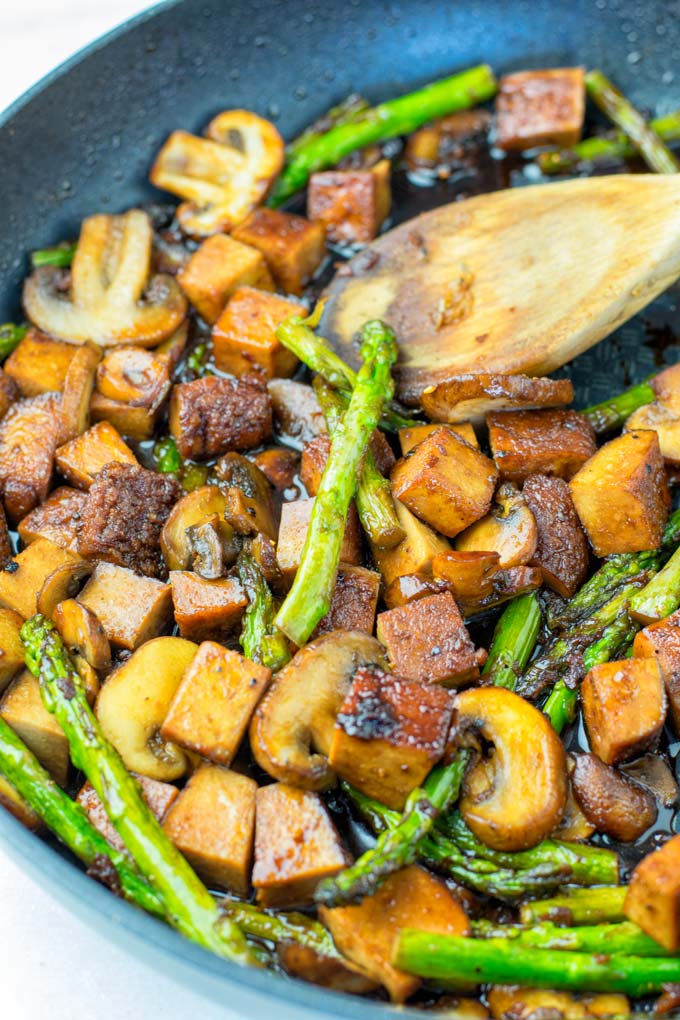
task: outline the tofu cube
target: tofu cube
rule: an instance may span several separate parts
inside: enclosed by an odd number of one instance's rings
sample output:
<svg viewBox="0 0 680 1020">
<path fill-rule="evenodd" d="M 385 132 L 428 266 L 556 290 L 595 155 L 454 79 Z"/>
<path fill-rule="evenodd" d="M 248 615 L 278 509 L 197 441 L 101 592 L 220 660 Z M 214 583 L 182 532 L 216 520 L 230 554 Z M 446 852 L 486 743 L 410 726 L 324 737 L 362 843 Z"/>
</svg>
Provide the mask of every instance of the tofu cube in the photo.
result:
<svg viewBox="0 0 680 1020">
<path fill-rule="evenodd" d="M 411 513 L 400 500 L 395 500 L 395 508 L 399 522 L 405 533 L 405 538 L 393 549 L 384 549 L 371 543 L 372 556 L 382 576 L 385 585 L 389 586 L 401 576 L 427 573 L 435 556 L 451 549 L 450 543 Z"/>
<path fill-rule="evenodd" d="M 314 637 L 337 630 L 348 631 L 362 631 L 368 634 L 373 634 L 376 612 L 381 580 L 379 573 L 357 566 L 341 565 L 336 580 L 329 610 L 317 626 Z"/>
<path fill-rule="evenodd" d="M 177 276 L 178 282 L 191 303 L 205 321 L 212 325 L 217 321 L 227 302 L 237 289 L 244 286 L 256 287 L 263 291 L 274 290 L 273 280 L 260 251 L 238 241 L 226 234 L 215 234 L 205 240 L 193 254 Z"/>
<path fill-rule="evenodd" d="M 133 651 L 149 640 L 169 631 L 172 624 L 172 598 L 170 586 L 152 578 L 142 577 L 127 568 L 101 561 L 76 600 L 93 612 L 101 623 L 110 642 L 114 647 Z"/>
<path fill-rule="evenodd" d="M 239 581 L 232 576 L 215 580 L 206 580 L 189 571 L 170 571 L 170 582 L 175 619 L 179 629 L 180 636 L 195 641 L 228 636 L 240 622 L 249 601 Z"/>
<path fill-rule="evenodd" d="M 584 71 L 582 66 L 518 72 L 501 77 L 496 100 L 496 126 L 498 147 L 507 150 L 522 150 L 545 144 L 570 147 L 580 139 L 583 126 L 585 103 Z"/>
<path fill-rule="evenodd" d="M 570 479 L 597 450 L 594 431 L 586 418 L 577 412 L 566 410 L 537 410 L 539 411 L 493 412 L 486 416 L 491 452 L 503 480 L 521 483 L 532 474 L 541 474 Z"/>
<path fill-rule="evenodd" d="M 67 370 L 78 348 L 78 346 L 54 339 L 32 327 L 26 334 L 4 363 L 3 370 L 17 384 L 22 396 L 29 397 L 48 392 L 63 392 Z"/>
<path fill-rule="evenodd" d="M 328 759 L 330 767 L 341 777 L 364 793 L 397 810 L 402 810 L 409 794 L 419 786 L 444 752 L 452 715 L 452 696 L 441 686 L 410 681 L 387 673 L 378 667 L 363 667 L 356 672 L 337 719 Z"/>
<path fill-rule="evenodd" d="M 255 823 L 255 812 L 257 785 L 252 779 L 239 773 L 212 765 L 202 765 L 193 775 L 167 814 L 163 826 L 169 837 L 208 886 L 227 890 L 241 896 L 247 896 L 250 886 L 250 873 Z"/>
<path fill-rule="evenodd" d="M 283 504 L 277 547 L 277 561 L 285 580 L 291 585 L 299 566 L 302 552 L 305 542 L 314 503 L 313 498 Z M 361 530 L 356 509 L 352 504 L 347 518 L 340 558 L 341 562 L 353 565 L 360 565 L 362 560 L 361 539 Z"/>
<path fill-rule="evenodd" d="M 81 558 L 74 553 L 62 548 L 45 538 L 38 538 L 14 557 L 15 569 L 0 571 L 0 606 L 13 610 L 26 619 L 37 613 L 37 599 L 41 589 L 48 576 L 65 564 L 79 563 Z"/>
<path fill-rule="evenodd" d="M 307 195 L 307 213 L 310 220 L 324 223 L 327 239 L 332 242 L 351 243 L 366 243 L 375 238 L 388 214 L 391 206 L 390 163 L 385 159 L 367 169 L 331 170 L 313 173 L 310 178 Z"/>
<path fill-rule="evenodd" d="M 615 765 L 642 754 L 655 744 L 662 730 L 666 718 L 667 702 L 661 673 L 655 657 L 626 659 L 616 662 L 609 662 L 593 667 L 582 682 L 581 691 L 584 721 L 592 751 L 606 764 Z"/>
<path fill-rule="evenodd" d="M 230 765 L 237 752 L 253 712 L 271 677 L 270 670 L 214 642 L 205 641 L 201 645 L 195 657 L 183 676 L 161 728 L 161 736 L 166 740 L 183 746 L 220 765 Z"/>
<path fill-rule="evenodd" d="M 306 442 L 302 449 L 300 465 L 300 478 L 308 493 L 312 497 L 316 495 L 330 453 L 331 441 L 329 435 L 318 435 Z"/>
<path fill-rule="evenodd" d="M 262 371 L 267 378 L 292 376 L 298 365 L 298 358 L 280 343 L 275 336 L 276 327 L 287 318 L 304 314 L 304 309 L 297 303 L 253 287 L 243 286 L 236 290 L 216 322 L 212 334 L 214 355 L 217 368 L 237 376 L 246 375 L 254 371 Z"/>
<path fill-rule="evenodd" d="M 540 568 L 544 583 L 564 598 L 571 597 L 586 579 L 589 565 L 589 546 L 574 504 L 568 484 L 562 479 L 537 474 L 528 477 L 521 493 L 534 517 L 537 529 L 537 547 L 530 564 Z"/>
<path fill-rule="evenodd" d="M 92 394 L 90 405 L 90 414 L 92 422 L 108 422 L 121 434 L 135 441 L 144 441 L 152 438 L 160 420 L 164 408 L 166 392 L 153 406 L 146 406 L 119 401 L 106 397 L 97 391 Z"/>
<path fill-rule="evenodd" d="M 294 214 L 262 207 L 253 211 L 249 217 L 232 232 L 232 237 L 259 250 L 263 255 L 278 288 L 287 294 L 300 295 L 325 256 L 325 229 L 323 223 L 313 222 Z"/>
<path fill-rule="evenodd" d="M 596 555 L 602 557 L 617 553 L 642 551 L 659 547 L 670 504 L 668 484 L 657 436 L 653 430 L 625 433 L 601 447 L 573 478 L 570 484 L 571 494 L 578 514 Z"/>
<path fill-rule="evenodd" d="M 294 441 L 296 445 L 301 445 L 317 436 L 327 432 L 324 416 L 313 389 L 310 385 L 289 379 L 274 379 L 269 382 L 267 387 L 271 398 L 275 430 L 278 435 Z"/>
<path fill-rule="evenodd" d="M 636 634 L 634 641 L 634 656 L 642 658 L 654 658 L 659 666 L 667 695 L 671 718 L 676 735 L 680 735 L 680 609 L 664 619 L 647 626 Z"/>
<path fill-rule="evenodd" d="M 96 475 L 108 464 L 113 462 L 137 465 L 138 461 L 133 452 L 113 426 L 107 422 L 99 422 L 82 434 L 62 446 L 56 451 L 55 460 L 57 468 L 69 483 L 80 489 L 88 490 L 92 484 Z"/>
<path fill-rule="evenodd" d="M 82 514 L 87 498 L 84 492 L 64 486 L 53 489 L 47 500 L 24 517 L 18 525 L 17 531 L 25 546 L 41 538 L 47 539 L 61 548 L 77 552 L 80 532 L 82 525 Z"/>
<path fill-rule="evenodd" d="M 489 509 L 499 474 L 494 463 L 446 427 L 442 426 L 432 432 L 395 465 L 391 475 L 394 496 L 418 517 L 445 535 L 453 537 L 486 514 Z"/>
<path fill-rule="evenodd" d="M 125 851 L 125 845 L 109 818 L 104 807 L 95 790 L 90 783 L 86 782 L 77 795 L 77 801 L 86 812 L 92 824 L 112 846 L 121 851 Z M 132 773 L 140 787 L 143 797 L 156 819 L 160 822 L 179 795 L 179 791 L 174 785 L 147 777 L 136 773 Z"/>
<path fill-rule="evenodd" d="M 443 882 L 416 865 L 409 865 L 390 876 L 373 895 L 366 897 L 357 905 L 332 908 L 320 907 L 319 917 L 330 933 L 339 951 L 381 983 L 387 990 L 393 1003 L 403 1003 L 417 990 L 421 980 L 392 966 L 394 943 L 403 928 L 412 928 L 434 934 L 453 935 L 469 935 L 470 926 L 464 909 Z"/>
<path fill-rule="evenodd" d="M 15 380 L 8 375 L 0 368 L 0 420 L 6 415 L 12 405 L 19 399 L 20 393 L 19 388 Z"/>
<path fill-rule="evenodd" d="M 406 605 L 379 613 L 377 621 L 377 638 L 386 647 L 392 668 L 405 679 L 428 683 L 435 683 L 457 688 L 479 678 L 480 653 L 475 650 L 453 596 L 447 591 L 416 600 Z"/>
<path fill-rule="evenodd" d="M 23 616 L 11 609 L 0 609 L 0 694 L 4 691 L 13 677 L 25 664 L 25 655 L 23 643 L 20 637 L 19 632 L 24 622 Z"/>
<path fill-rule="evenodd" d="M 670 953 L 676 953 L 680 948 L 680 836 L 675 835 L 664 846 L 647 855 L 633 871 L 624 905 L 624 914 Z"/>
<path fill-rule="evenodd" d="M 132 345 L 117 346 L 106 353 L 97 368 L 96 387 L 90 402 L 90 411 L 92 422 L 107 421 L 123 435 L 139 441 L 152 437 L 171 387 L 170 372 L 172 357 Z M 182 346 L 185 333 L 178 333 Z"/>
<path fill-rule="evenodd" d="M 313 901 L 314 892 L 321 879 L 335 875 L 348 865 L 349 861 L 336 829 L 319 795 L 282 783 L 276 783 L 257 789 L 254 864 L 252 878 L 257 900 L 263 907 L 285 907 L 310 905 Z"/>
<path fill-rule="evenodd" d="M 241 451 L 257 447 L 270 437 L 272 429 L 271 400 L 265 388 L 256 378 L 234 379 L 210 376 L 190 382 L 174 385 L 169 410 L 169 429 L 183 457 L 194 460 L 201 460 L 219 456 L 230 450 Z"/>
<path fill-rule="evenodd" d="M 68 741 L 56 719 L 47 711 L 43 704 L 38 680 L 26 668 L 13 681 L 6 691 L 0 703 L 0 715 L 35 755 L 43 766 L 60 786 L 65 786 L 68 777 L 69 757 L 69 746 Z"/>
<path fill-rule="evenodd" d="M 440 424 L 423 424 L 400 429 L 398 434 L 402 455 L 406 455 L 433 432 L 442 427 Z M 473 426 L 469 421 L 457 424 L 448 424 L 447 427 L 470 445 L 479 450 L 479 443 Z"/>
</svg>

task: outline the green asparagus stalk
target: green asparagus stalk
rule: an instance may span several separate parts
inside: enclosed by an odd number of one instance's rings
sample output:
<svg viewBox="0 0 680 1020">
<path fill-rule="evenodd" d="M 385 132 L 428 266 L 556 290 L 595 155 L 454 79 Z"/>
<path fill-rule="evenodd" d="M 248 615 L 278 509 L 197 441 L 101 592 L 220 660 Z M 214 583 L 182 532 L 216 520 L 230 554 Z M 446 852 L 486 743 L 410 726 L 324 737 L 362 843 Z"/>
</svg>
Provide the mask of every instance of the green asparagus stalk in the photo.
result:
<svg viewBox="0 0 680 1020">
<path fill-rule="evenodd" d="M 50 266 L 62 268 L 67 268 L 71 266 L 77 247 L 77 242 L 65 242 L 56 246 L 43 249 L 36 250 L 31 253 L 31 262 L 34 269 L 43 266 Z"/>
<path fill-rule="evenodd" d="M 666 564 L 652 579 L 644 588 L 636 592 L 632 597 L 630 603 L 630 612 L 638 620 L 645 624 L 663 619 L 680 606 L 680 547 L 671 557 Z"/>
<path fill-rule="evenodd" d="M 551 949 L 612 955 L 661 956 L 669 955 L 665 949 L 632 922 L 626 921 L 619 923 L 588 925 L 570 928 L 544 922 L 528 927 L 516 925 L 497 925 L 488 920 L 472 921 L 472 929 L 475 937 L 489 939 L 507 939 L 524 948 Z"/>
<path fill-rule="evenodd" d="M 356 493 L 356 505 L 362 525 L 371 542 L 381 548 L 392 548 L 403 540 L 405 533 L 398 519 L 389 481 L 378 470 L 373 451 L 370 445 L 366 449 L 360 470 Z M 334 432 L 345 411 L 345 405 L 335 390 L 321 377 L 316 376 L 313 383 L 314 389 L 323 412 L 330 436 Z"/>
<path fill-rule="evenodd" d="M 655 400 L 655 394 L 648 381 L 644 381 L 631 387 L 627 390 L 599 404 L 590 407 L 580 412 L 590 422 L 596 433 L 601 434 L 623 426 L 630 415 L 639 408 L 650 403 Z"/>
<path fill-rule="evenodd" d="M 541 611 L 537 594 L 533 592 L 518 597 L 510 601 L 500 617 L 496 626 L 487 661 L 482 671 L 486 683 L 514 691 L 518 678 L 524 670 L 535 648 L 541 624 Z"/>
<path fill-rule="evenodd" d="M 398 968 L 425 978 L 446 981 L 469 981 L 472 975 L 478 983 L 503 984 L 520 984 L 528 987 L 597 992 L 618 992 L 637 997 L 661 991 L 664 985 L 680 981 L 680 957 L 653 957 L 595 954 L 554 950 L 525 948 L 517 945 L 515 940 L 488 940 L 457 936 L 435 935 L 406 928 L 400 934 L 396 943 L 393 964 Z"/>
<path fill-rule="evenodd" d="M 637 151 L 624 132 L 618 132 L 612 137 L 592 137 L 579 142 L 570 149 L 554 149 L 540 153 L 537 159 L 538 165 L 543 173 L 549 175 L 571 170 L 578 164 L 584 162 L 595 162 L 602 159 L 625 159 L 636 155 Z M 676 111 L 664 116 L 649 121 L 649 128 L 665 142 L 675 142 L 680 140 L 680 111 Z"/>
<path fill-rule="evenodd" d="M 172 437 L 166 436 L 157 442 L 154 447 L 153 453 L 155 464 L 155 470 L 160 473 L 179 474 L 184 466 L 183 459 Z"/>
<path fill-rule="evenodd" d="M 567 630 L 574 625 L 578 625 L 599 610 L 626 584 L 634 582 L 644 585 L 659 567 L 661 559 L 660 552 L 655 550 L 629 554 L 618 554 L 609 558 L 578 591 L 574 597 L 556 611 L 552 610 L 546 614 L 548 626 L 553 630 Z"/>
<path fill-rule="evenodd" d="M 537 922 L 550 921 L 567 926 L 600 924 L 606 922 L 618 922 L 626 919 L 623 910 L 627 890 L 627 886 L 603 886 L 592 888 L 574 888 L 562 894 L 543 900 L 536 900 L 523 904 L 520 910 L 520 920 L 523 925 L 532 925 Z"/>
<path fill-rule="evenodd" d="M 586 87 L 588 95 L 596 104 L 628 138 L 652 171 L 665 174 L 680 172 L 680 165 L 663 141 L 651 128 L 643 117 L 618 89 L 598 70 L 592 70 L 586 76 Z"/>
<path fill-rule="evenodd" d="M 330 129 L 354 122 L 370 109 L 370 105 L 366 99 L 357 93 L 352 93 L 335 106 L 331 108 L 321 117 L 306 129 L 286 146 L 286 158 L 289 163 L 309 144 L 327 133 Z"/>
<path fill-rule="evenodd" d="M 330 907 L 357 902 L 374 893 L 390 875 L 413 862 L 417 856 L 419 843 L 432 829 L 439 814 L 457 800 L 470 755 L 467 750 L 457 751 L 452 763 L 435 767 L 427 778 L 422 788 L 414 790 L 408 798 L 403 814 L 397 825 L 386 829 L 379 837 L 374 847 L 364 853 L 354 864 L 337 875 L 319 883 L 315 895 L 316 902 Z"/>
<path fill-rule="evenodd" d="M 320 620 L 328 611 L 337 572 L 348 509 L 356 488 L 358 468 L 372 434 L 378 423 L 383 405 L 390 399 L 393 391 L 391 372 L 397 353 L 396 343 L 392 329 L 375 319 L 363 326 L 361 351 L 364 363 L 359 373 L 349 406 L 332 437 L 330 454 L 316 495 L 299 567 L 292 586 L 274 622 L 298 647 L 305 643 Z"/>
<path fill-rule="evenodd" d="M 158 917 L 165 917 L 163 905 L 155 891 L 138 873 L 125 854 L 112 847 L 92 824 L 83 808 L 64 793 L 18 736 L 0 715 L 0 771 L 46 825 L 66 847 L 100 878 L 107 881 L 115 891 L 119 890 L 126 899 Z"/>
<path fill-rule="evenodd" d="M 201 342 L 194 347 L 187 356 L 185 362 L 186 366 L 196 378 L 202 378 L 206 376 L 215 374 L 212 367 L 208 362 L 208 358 L 210 353 L 210 349 L 207 342 Z"/>
<path fill-rule="evenodd" d="M 261 910 L 253 904 L 232 900 L 223 900 L 220 904 L 221 915 L 229 919 L 250 937 L 275 943 L 292 942 L 311 948 L 326 957 L 340 958 L 330 933 L 320 922 L 306 915 L 296 912 L 270 912 Z"/>
<path fill-rule="evenodd" d="M 0 326 L 0 362 L 4 361 L 18 345 L 28 331 L 28 327 L 16 325 L 12 323 L 6 323 Z"/>
<path fill-rule="evenodd" d="M 555 685 L 549 695 L 543 707 L 543 712 L 548 718 L 557 734 L 561 734 L 566 727 L 575 721 L 578 702 L 578 693 L 575 689 L 567 687 L 561 678 Z"/>
<path fill-rule="evenodd" d="M 368 145 L 409 133 L 433 119 L 471 107 L 492 98 L 496 90 L 496 83 L 492 70 L 486 65 L 481 65 L 436 82 L 409 94 L 390 100 L 363 112 L 357 118 L 330 128 L 327 132 L 311 137 L 306 143 L 297 145 L 292 157 L 287 162 L 268 199 L 268 204 L 276 208 L 305 186 L 312 173 L 333 166 L 351 153 Z"/>
<path fill-rule="evenodd" d="M 275 672 L 282 668 L 290 659 L 290 650 L 283 634 L 275 628 L 273 622 L 275 610 L 272 594 L 262 572 L 250 553 L 243 550 L 238 556 L 237 567 L 241 582 L 248 597 L 249 603 L 244 614 L 240 640 L 244 654 L 247 658 L 266 666 Z"/>
<path fill-rule="evenodd" d="M 55 628 L 44 616 L 37 615 L 24 623 L 20 633 L 25 646 L 27 666 L 39 681 L 43 701 L 48 711 L 54 715 L 69 741 L 72 760 L 90 781 L 142 876 L 150 882 L 163 904 L 166 920 L 188 938 L 219 955 L 240 963 L 257 963 L 237 925 L 224 923 L 217 931 L 218 912 L 215 901 L 161 827 L 147 805 L 136 782 L 126 769 L 118 754 L 104 736 L 86 698 L 81 680 Z"/>
</svg>

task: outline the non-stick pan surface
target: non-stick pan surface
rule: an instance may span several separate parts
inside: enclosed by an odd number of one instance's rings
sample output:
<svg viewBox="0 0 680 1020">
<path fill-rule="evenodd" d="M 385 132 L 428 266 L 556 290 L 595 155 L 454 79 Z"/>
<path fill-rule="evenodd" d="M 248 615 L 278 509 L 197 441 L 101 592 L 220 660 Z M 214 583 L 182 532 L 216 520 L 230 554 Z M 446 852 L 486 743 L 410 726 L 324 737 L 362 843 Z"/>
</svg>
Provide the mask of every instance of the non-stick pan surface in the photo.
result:
<svg viewBox="0 0 680 1020">
<path fill-rule="evenodd" d="M 374 99 L 395 94 L 473 63 L 488 61 L 497 71 L 578 63 L 604 68 L 639 105 L 659 114 L 680 107 L 680 4 L 675 0 L 440 0 L 353 0 L 334 4 L 297 0 L 185 0 L 156 8 L 99 41 L 35 87 L 0 119 L 0 322 L 17 316 L 19 290 L 30 250 L 77 234 L 80 219 L 92 212 L 120 210 L 161 196 L 146 181 L 151 158 L 167 134 L 176 127 L 199 131 L 218 110 L 244 106 L 274 120 L 287 138 L 348 92 L 356 89 Z M 0 811 L 0 842 L 54 895 L 131 951 L 231 1008 L 255 1017 L 297 1020 L 304 1015 L 378 1018 L 398 1014 L 385 1005 L 336 994 L 262 971 L 244 970 L 212 957 L 86 878 L 71 860 Z M 673 331 L 677 290 L 672 290 L 610 339 L 579 359 L 571 372 L 577 386 L 577 406 L 600 399 L 679 356 Z"/>
</svg>

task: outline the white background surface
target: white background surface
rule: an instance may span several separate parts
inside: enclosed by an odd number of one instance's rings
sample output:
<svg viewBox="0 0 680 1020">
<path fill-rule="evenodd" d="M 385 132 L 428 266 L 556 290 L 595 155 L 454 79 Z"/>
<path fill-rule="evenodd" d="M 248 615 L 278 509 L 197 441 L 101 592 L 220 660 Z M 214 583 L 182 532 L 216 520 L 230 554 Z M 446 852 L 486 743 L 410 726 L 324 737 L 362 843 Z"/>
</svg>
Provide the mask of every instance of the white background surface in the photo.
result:
<svg viewBox="0 0 680 1020">
<path fill-rule="evenodd" d="M 217 1007 L 136 961 L 77 920 L 26 877 L 0 850 L 0 1015 L 3 1020 L 154 1020 L 162 1015 L 163 1020 L 244 1020 L 231 1011 Z M 97 36 L 152 4 L 133 0 L 0 0 L 0 110 L 57 64 Z"/>
</svg>

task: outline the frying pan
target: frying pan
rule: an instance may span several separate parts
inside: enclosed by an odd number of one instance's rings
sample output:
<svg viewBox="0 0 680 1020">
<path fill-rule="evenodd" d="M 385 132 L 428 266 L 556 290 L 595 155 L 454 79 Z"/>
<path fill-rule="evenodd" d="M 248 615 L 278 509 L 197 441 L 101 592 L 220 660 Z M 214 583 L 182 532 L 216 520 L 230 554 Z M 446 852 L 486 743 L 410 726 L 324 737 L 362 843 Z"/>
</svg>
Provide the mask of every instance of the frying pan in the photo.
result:
<svg viewBox="0 0 680 1020">
<path fill-rule="evenodd" d="M 274 120 L 287 138 L 352 90 L 359 90 L 372 100 L 393 95 L 469 65 L 487 60 L 498 71 L 579 63 L 603 68 L 640 106 L 660 115 L 680 106 L 680 3 L 676 0 L 461 0 L 457 3 L 426 0 L 349 0 L 334 4 L 312 0 L 184 0 L 155 7 L 97 42 L 34 87 L 0 118 L 0 322 L 16 317 L 27 251 L 76 235 L 83 216 L 98 211 L 114 212 L 161 197 L 146 181 L 150 160 L 167 134 L 177 126 L 197 132 L 221 109 L 244 106 Z M 214 957 L 92 882 L 55 845 L 34 837 L 5 812 L 0 812 L 0 842 L 46 889 L 111 938 L 209 996 L 251 1016 L 267 1015 L 289 1020 L 311 1015 L 379 1020 L 406 1012 L 258 971 L 242 969 Z M 679 356 L 672 330 L 677 288 L 571 366 L 579 406 L 599 400 Z"/>
</svg>

